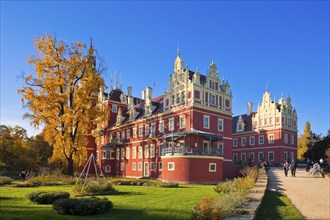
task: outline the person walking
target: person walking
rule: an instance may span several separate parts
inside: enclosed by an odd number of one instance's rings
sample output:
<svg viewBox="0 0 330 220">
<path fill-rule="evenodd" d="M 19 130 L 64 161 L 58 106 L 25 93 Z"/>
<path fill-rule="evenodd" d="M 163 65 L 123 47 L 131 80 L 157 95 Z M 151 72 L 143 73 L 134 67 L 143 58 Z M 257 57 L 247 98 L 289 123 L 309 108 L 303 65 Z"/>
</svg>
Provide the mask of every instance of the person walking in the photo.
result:
<svg viewBox="0 0 330 220">
<path fill-rule="evenodd" d="M 297 164 L 294 160 L 293 158 L 292 161 L 290 164 L 291 176 L 294 177 L 295 177 L 297 166 Z"/>
<path fill-rule="evenodd" d="M 287 176 L 289 168 L 289 164 L 286 160 L 283 166 L 284 173 L 287 178 Z"/>
</svg>

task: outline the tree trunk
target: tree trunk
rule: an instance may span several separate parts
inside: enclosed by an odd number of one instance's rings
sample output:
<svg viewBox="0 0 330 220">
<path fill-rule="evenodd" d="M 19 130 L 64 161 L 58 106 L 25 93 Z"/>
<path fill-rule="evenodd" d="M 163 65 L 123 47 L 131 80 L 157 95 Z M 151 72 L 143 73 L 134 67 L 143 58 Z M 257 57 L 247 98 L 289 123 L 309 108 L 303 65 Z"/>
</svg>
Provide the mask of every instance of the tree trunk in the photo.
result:
<svg viewBox="0 0 330 220">
<path fill-rule="evenodd" d="M 72 155 L 67 159 L 68 161 L 68 175 L 70 176 L 74 176 L 73 164 L 73 160 Z"/>
</svg>

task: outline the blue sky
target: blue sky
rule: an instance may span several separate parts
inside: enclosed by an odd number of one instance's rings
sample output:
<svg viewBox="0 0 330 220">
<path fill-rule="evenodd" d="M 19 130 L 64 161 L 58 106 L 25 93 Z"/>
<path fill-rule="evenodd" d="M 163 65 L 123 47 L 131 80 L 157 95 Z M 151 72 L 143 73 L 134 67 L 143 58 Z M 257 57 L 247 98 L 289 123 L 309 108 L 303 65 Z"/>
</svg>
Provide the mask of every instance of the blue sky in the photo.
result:
<svg viewBox="0 0 330 220">
<path fill-rule="evenodd" d="M 13 125 L 17 124 L 28 129 L 29 136 L 39 132 L 29 127 L 29 122 L 21 117 L 28 110 L 22 108 L 20 97 L 16 91 L 24 84 L 17 76 L 24 72 L 28 74 L 33 72 L 33 67 L 25 63 L 29 55 L 35 52 L 33 42 L 34 38 L 49 33 L 69 42 L 80 41 L 88 43 L 91 36 L 99 54 L 103 57 L 108 68 L 105 78 L 106 84 L 110 85 L 110 76 L 115 70 L 122 73 L 124 92 L 128 86 L 133 86 L 133 95 L 141 97 L 141 91 L 146 87 L 155 85 L 153 95 L 160 95 L 167 88 L 169 75 L 172 71 L 177 49 L 179 43 L 184 62 L 192 70 L 198 69 L 204 75 L 213 58 L 218 67 L 221 80 L 223 76 L 232 86 L 234 115 L 246 113 L 246 103 L 250 101 L 254 103 L 254 111 L 261 100 L 267 84 L 273 98 L 279 99 L 282 94 L 291 97 L 293 106 L 297 108 L 299 135 L 303 132 L 306 121 L 311 122 L 311 129 L 316 133 L 325 135 L 329 127 L 329 1 L 233 1 L 129 2 L 87 1 L 62 1 L 40 2 L 1 1 L 1 124 Z"/>
</svg>

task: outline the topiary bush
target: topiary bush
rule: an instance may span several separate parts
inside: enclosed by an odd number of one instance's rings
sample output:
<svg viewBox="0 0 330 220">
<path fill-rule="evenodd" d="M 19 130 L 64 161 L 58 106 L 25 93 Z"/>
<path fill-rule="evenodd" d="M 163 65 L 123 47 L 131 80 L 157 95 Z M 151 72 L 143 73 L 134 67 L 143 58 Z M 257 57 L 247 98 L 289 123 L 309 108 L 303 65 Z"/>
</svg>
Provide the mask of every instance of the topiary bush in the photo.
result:
<svg viewBox="0 0 330 220">
<path fill-rule="evenodd" d="M 118 193 L 113 187 L 111 183 L 110 184 L 107 180 L 101 179 L 97 179 L 99 180 L 87 180 L 84 186 L 83 181 L 79 181 L 74 187 L 73 190 L 74 194 L 79 195 L 109 195 Z"/>
<path fill-rule="evenodd" d="M 27 194 L 27 198 L 31 201 L 35 203 L 42 204 L 51 204 L 57 200 L 61 199 L 65 199 L 70 197 L 70 193 L 66 192 L 56 192 L 36 191 L 38 192 L 34 192 Z"/>
<path fill-rule="evenodd" d="M 113 206 L 112 202 L 105 198 L 101 199 L 102 198 L 93 197 L 89 198 L 80 198 L 63 199 L 55 201 L 52 205 L 53 206 L 53 210 L 60 214 L 77 215 L 87 215 L 98 214 L 103 213 L 113 208 Z"/>
<path fill-rule="evenodd" d="M 0 176 L 0 185 L 10 184 L 12 181 L 13 180 L 9 177 L 5 176 Z"/>
</svg>

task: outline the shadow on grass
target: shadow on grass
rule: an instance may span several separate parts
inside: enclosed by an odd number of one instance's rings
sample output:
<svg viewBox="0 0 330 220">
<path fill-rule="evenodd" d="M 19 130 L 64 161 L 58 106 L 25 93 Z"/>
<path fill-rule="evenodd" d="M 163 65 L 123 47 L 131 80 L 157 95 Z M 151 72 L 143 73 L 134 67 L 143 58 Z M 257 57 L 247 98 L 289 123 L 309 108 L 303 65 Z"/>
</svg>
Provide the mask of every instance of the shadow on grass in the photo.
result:
<svg viewBox="0 0 330 220">
<path fill-rule="evenodd" d="M 1 195 L 0 200 L 0 201 L 11 200 L 12 200 L 16 198 L 6 197 L 2 197 Z"/>
</svg>

